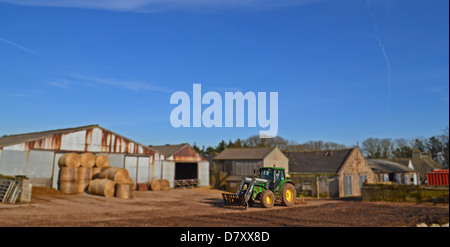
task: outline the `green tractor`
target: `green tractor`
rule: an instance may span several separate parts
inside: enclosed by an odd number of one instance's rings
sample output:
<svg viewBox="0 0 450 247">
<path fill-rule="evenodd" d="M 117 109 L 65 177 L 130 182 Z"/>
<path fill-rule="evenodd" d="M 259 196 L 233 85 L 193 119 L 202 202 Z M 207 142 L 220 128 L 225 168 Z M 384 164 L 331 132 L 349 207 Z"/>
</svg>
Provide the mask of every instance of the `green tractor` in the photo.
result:
<svg viewBox="0 0 450 247">
<path fill-rule="evenodd" d="M 251 178 L 247 177 L 243 178 L 235 194 L 223 193 L 224 206 L 228 208 L 238 208 L 247 209 L 248 206 L 252 206 L 258 200 L 266 209 L 274 206 L 275 201 L 280 201 L 283 206 L 291 206 L 295 204 L 296 198 L 296 190 L 293 182 L 286 178 L 285 169 L 278 167 L 265 167 L 261 168 L 259 167 L 256 171 L 257 175 Z"/>
</svg>

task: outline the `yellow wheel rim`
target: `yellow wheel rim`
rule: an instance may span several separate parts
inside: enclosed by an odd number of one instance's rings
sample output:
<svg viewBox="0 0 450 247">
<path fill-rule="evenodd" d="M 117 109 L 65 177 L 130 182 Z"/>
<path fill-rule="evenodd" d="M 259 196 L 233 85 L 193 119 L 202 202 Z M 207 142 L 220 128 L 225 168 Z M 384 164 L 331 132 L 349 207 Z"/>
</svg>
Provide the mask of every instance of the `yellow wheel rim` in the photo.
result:
<svg viewBox="0 0 450 247">
<path fill-rule="evenodd" d="M 286 191 L 286 200 L 290 202 L 293 200 L 293 192 L 289 189 L 287 190 Z"/>
<path fill-rule="evenodd" d="M 267 204 L 271 204 L 272 202 L 272 198 L 269 196 L 266 197 L 266 202 Z"/>
</svg>

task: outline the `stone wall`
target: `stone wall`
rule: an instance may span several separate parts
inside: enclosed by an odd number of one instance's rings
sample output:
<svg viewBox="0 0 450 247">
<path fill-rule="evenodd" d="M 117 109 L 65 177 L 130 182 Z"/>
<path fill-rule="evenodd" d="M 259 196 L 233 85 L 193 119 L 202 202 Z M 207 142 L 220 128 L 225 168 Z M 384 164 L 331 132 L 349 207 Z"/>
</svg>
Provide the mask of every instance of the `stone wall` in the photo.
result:
<svg viewBox="0 0 450 247">
<path fill-rule="evenodd" d="M 401 185 L 393 184 L 367 184 L 362 187 L 362 199 L 366 201 L 381 201 L 404 202 L 424 202 L 445 203 L 449 204 L 449 187 L 443 186 L 441 187 L 433 186 Z"/>
</svg>

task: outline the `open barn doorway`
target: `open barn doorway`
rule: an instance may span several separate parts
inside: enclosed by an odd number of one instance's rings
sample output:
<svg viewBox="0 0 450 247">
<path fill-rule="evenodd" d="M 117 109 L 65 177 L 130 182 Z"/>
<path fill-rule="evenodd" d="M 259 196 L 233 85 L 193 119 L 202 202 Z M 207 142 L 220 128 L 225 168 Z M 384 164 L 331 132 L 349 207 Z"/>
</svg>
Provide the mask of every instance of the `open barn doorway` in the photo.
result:
<svg viewBox="0 0 450 247">
<path fill-rule="evenodd" d="M 198 177 L 198 163 L 184 163 L 179 162 L 175 163 L 175 187 L 195 187 L 199 184 Z"/>
</svg>

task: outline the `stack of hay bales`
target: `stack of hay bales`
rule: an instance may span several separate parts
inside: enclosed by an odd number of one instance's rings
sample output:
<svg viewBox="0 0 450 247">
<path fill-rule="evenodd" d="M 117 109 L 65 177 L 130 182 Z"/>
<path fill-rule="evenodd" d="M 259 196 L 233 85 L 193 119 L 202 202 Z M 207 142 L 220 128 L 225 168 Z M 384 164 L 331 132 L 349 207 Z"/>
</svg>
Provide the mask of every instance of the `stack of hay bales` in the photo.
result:
<svg viewBox="0 0 450 247">
<path fill-rule="evenodd" d="M 79 154 L 75 153 L 66 153 L 60 158 L 58 163 L 60 167 L 60 180 L 59 178 L 60 186 L 60 192 L 67 194 L 75 194 L 77 190 L 78 172 L 78 168 L 81 164 L 81 159 Z"/>
<path fill-rule="evenodd" d="M 95 162 L 95 155 L 91 153 L 84 153 L 80 155 L 81 163 L 80 167 L 78 169 L 77 192 L 78 193 L 84 193 L 88 187 L 89 183 L 92 179 L 93 169 Z"/>
<path fill-rule="evenodd" d="M 154 191 L 165 191 L 170 190 L 170 184 L 168 180 L 166 179 L 154 179 L 148 181 L 147 184 L 148 189 Z"/>
<path fill-rule="evenodd" d="M 66 153 L 60 158 L 58 163 L 60 167 L 60 192 L 67 194 L 78 194 L 86 192 L 97 195 L 108 197 L 116 197 L 125 199 L 132 198 L 134 189 L 134 184 L 127 170 L 122 168 L 114 167 L 109 167 L 110 162 L 108 156 L 104 155 L 95 155 L 91 153 L 84 153 L 80 154 L 76 153 Z"/>
<path fill-rule="evenodd" d="M 71 194 L 84 193 L 88 185 L 92 178 L 92 171 L 95 161 L 95 156 L 91 153 L 85 153 L 81 154 L 75 153 L 66 153 L 60 158 L 58 163 L 60 167 L 60 191 L 66 194 Z"/>
<path fill-rule="evenodd" d="M 123 168 L 113 167 L 109 167 L 109 160 L 107 156 L 103 155 L 98 155 L 96 159 L 95 165 L 97 169 L 94 168 L 94 178 L 89 184 L 89 193 L 106 197 L 113 197 L 113 196 L 124 199 L 128 199 L 133 197 L 134 184 L 127 170 Z"/>
</svg>

